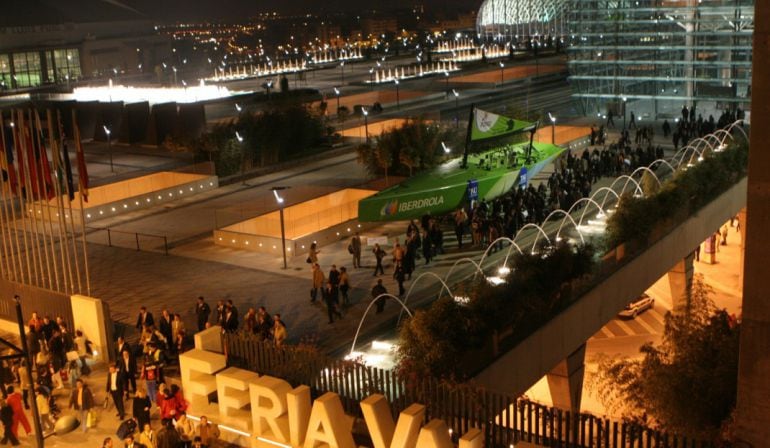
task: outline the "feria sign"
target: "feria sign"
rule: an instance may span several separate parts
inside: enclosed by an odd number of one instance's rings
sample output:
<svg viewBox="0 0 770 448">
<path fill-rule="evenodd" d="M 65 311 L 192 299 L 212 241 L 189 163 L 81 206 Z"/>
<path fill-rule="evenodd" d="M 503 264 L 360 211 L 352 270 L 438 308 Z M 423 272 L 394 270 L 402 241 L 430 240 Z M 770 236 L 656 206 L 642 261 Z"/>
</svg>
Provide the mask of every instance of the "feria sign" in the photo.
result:
<svg viewBox="0 0 770 448">
<path fill-rule="evenodd" d="M 249 430 L 251 447 L 270 448 L 280 446 L 294 448 L 355 448 L 352 431 L 353 418 L 345 415 L 339 395 L 327 392 L 311 403 L 310 387 L 305 386 L 293 387 L 284 380 L 236 368 L 225 368 L 223 355 L 205 350 L 195 349 L 180 355 L 180 367 L 184 389 L 191 402 L 191 413 L 200 414 L 203 410 L 212 411 L 207 395 L 217 392 L 218 415 L 205 414 L 213 421 L 220 422 L 227 420 L 243 419 L 243 409 L 250 405 L 250 420 Z M 400 413 L 398 420 L 394 423 L 387 398 L 376 393 L 359 402 L 374 448 L 453 448 L 446 422 L 435 419 L 423 426 L 425 405 L 413 404 Z M 482 448 L 483 436 L 477 429 L 472 429 L 460 438 L 459 448 Z"/>
</svg>

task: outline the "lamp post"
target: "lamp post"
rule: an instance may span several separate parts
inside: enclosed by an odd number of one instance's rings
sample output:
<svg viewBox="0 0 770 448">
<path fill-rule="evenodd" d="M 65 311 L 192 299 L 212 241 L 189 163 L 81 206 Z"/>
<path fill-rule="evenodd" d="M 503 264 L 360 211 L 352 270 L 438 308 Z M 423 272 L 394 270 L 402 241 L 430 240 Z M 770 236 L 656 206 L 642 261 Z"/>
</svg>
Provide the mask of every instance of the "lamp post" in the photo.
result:
<svg viewBox="0 0 770 448">
<path fill-rule="evenodd" d="M 113 156 L 111 148 L 111 129 L 105 125 L 104 124 L 103 128 L 108 138 L 108 149 L 110 164 L 110 169 L 112 173 L 114 173 Z"/>
<path fill-rule="evenodd" d="M 442 141 L 441 144 L 445 154 L 447 154 L 451 153 L 451 148 L 447 147 L 445 143 L 445 142 Z"/>
<path fill-rule="evenodd" d="M 344 71 L 345 61 L 343 61 L 340 63 L 341 73 L 341 83 L 339 84 L 343 85 L 344 83 Z"/>
<path fill-rule="evenodd" d="M 452 92 L 454 96 L 455 100 L 455 119 L 456 127 L 459 127 L 459 115 L 458 117 L 459 111 L 459 93 L 456 89 L 452 89 Z"/>
<path fill-rule="evenodd" d="M 627 129 L 626 128 L 626 107 L 627 97 L 624 96 L 622 99 L 623 103 L 623 130 Z"/>
<path fill-rule="evenodd" d="M 281 186 L 276 186 L 271 188 L 272 191 L 279 206 L 279 211 L 281 231 L 281 242 L 283 258 L 283 269 L 287 269 L 287 261 L 286 252 L 285 235 L 284 212 L 284 198 L 279 195 L 277 191 L 285 190 L 291 187 Z"/>
<path fill-rule="evenodd" d="M 337 107 L 336 114 L 339 121 L 340 102 L 340 90 L 336 87 L 334 87 L 334 92 L 336 96 Z"/>
<path fill-rule="evenodd" d="M 245 169 L 245 158 L 246 160 L 245 151 L 243 144 L 244 139 L 237 130 L 235 133 L 236 140 L 238 141 L 241 153 L 241 170 L 242 184 L 246 186 Z"/>
<path fill-rule="evenodd" d="M 499 64 L 501 72 L 501 88 L 504 81 L 504 69 L 505 65 L 503 62 L 499 62 Z"/>
<path fill-rule="evenodd" d="M 399 80 L 396 78 L 394 81 L 396 89 L 396 95 L 397 105 L 397 109 L 400 109 L 399 89 Z"/>
<path fill-rule="evenodd" d="M 374 81 L 373 78 L 374 69 L 373 67 L 369 69 L 370 79 L 370 88 L 373 88 Z"/>
<path fill-rule="evenodd" d="M 555 129 L 556 117 L 554 116 L 549 112 L 548 114 L 549 118 L 552 123 L 552 144 L 555 144 Z"/>
<path fill-rule="evenodd" d="M 368 125 L 368 111 L 365 107 L 361 109 L 364 117 L 365 123 L 365 141 L 368 145 L 369 142 Z"/>
<path fill-rule="evenodd" d="M 174 84 L 176 87 L 177 83 L 177 69 L 176 67 L 172 67 L 174 78 Z"/>
<path fill-rule="evenodd" d="M 449 75 L 448 71 L 444 71 L 445 81 L 445 90 L 448 91 L 449 89 Z"/>
</svg>

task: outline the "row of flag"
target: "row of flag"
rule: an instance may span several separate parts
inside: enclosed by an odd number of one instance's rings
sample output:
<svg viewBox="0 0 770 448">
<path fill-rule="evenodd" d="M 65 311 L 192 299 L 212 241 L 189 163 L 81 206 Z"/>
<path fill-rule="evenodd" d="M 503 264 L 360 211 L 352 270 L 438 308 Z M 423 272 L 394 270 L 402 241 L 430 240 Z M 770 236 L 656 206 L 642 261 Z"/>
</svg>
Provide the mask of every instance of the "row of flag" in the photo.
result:
<svg viewBox="0 0 770 448">
<path fill-rule="evenodd" d="M 0 113 L 0 167 L 3 173 L 3 180 L 10 184 L 10 190 L 15 194 L 23 197 L 27 200 L 50 200 L 57 196 L 67 195 L 70 200 L 74 200 L 75 192 L 73 181 L 74 177 L 68 148 L 59 112 L 47 111 L 45 127 L 37 110 L 12 110 L 9 120 Z M 84 201 L 88 202 L 88 191 L 89 179 L 75 111 L 73 109 L 73 139 L 75 144 L 78 176 L 78 190 Z M 52 160 L 47 157 L 49 148 Z"/>
<path fill-rule="evenodd" d="M 76 191 L 73 168 L 60 113 L 49 110 L 42 113 L 34 109 L 0 111 L 0 219 L 0 274 L 11 281 L 60 292 L 65 294 L 90 293 L 83 201 L 87 201 L 89 181 L 76 114 L 72 115 L 73 142 L 75 146 L 78 184 Z M 80 204 L 72 208 L 77 190 Z M 86 289 L 83 289 L 82 274 L 85 274 Z M 75 211 L 80 212 L 79 227 L 77 217 Z"/>
</svg>

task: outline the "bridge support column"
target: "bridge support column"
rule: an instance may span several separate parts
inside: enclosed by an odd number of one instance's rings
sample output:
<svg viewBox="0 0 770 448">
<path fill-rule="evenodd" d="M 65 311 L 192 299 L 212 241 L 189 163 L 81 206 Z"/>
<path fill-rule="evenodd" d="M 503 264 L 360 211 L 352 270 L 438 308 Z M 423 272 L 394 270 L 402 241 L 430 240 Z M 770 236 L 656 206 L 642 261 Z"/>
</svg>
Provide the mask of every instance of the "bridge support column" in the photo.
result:
<svg viewBox="0 0 770 448">
<path fill-rule="evenodd" d="M 554 406 L 563 409 L 573 412 L 579 412 L 581 403 L 585 367 L 584 363 L 585 357 L 586 344 L 584 342 L 580 347 L 563 360 L 547 374 L 547 379 L 550 392 Z"/>
<path fill-rule="evenodd" d="M 678 310 L 687 305 L 688 297 L 692 286 L 694 271 L 693 263 L 694 255 L 691 253 L 677 263 L 667 274 L 670 288 L 673 310 Z"/>
<path fill-rule="evenodd" d="M 766 62 L 770 56 L 770 2 L 758 0 L 755 4 L 754 17 L 756 18 L 753 36 L 751 115 L 752 120 L 750 142 L 746 225 L 741 228 L 745 241 L 745 260 L 742 310 L 743 316 L 740 339 L 735 432 L 737 439 L 744 442 L 744 446 L 757 448 L 767 446 L 770 434 L 770 380 L 770 302 L 767 298 L 767 286 L 770 275 L 770 265 L 767 261 L 767 255 L 770 244 L 767 237 L 767 230 L 770 226 L 770 153 L 765 149 L 770 136 L 770 66 Z"/>
</svg>

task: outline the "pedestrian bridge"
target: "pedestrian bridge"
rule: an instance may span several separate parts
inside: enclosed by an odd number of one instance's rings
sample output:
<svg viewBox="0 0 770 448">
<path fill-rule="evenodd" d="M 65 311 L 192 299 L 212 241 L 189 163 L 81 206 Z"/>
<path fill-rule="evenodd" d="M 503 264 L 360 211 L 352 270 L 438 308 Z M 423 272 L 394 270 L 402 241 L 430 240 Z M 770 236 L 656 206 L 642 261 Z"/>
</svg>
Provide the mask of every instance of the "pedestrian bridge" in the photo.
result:
<svg viewBox="0 0 770 448">
<path fill-rule="evenodd" d="M 694 249 L 746 206 L 747 190 L 747 179 L 743 178 L 728 190 L 643 250 L 632 254 L 615 254 L 618 267 L 566 309 L 482 370 L 474 379 L 477 384 L 490 389 L 508 393 L 523 394 L 542 377 L 547 374 L 554 402 L 557 407 L 578 409 L 582 387 L 586 341 L 617 315 L 628 303 L 641 294 L 666 273 L 670 273 L 670 282 L 681 292 L 692 279 L 692 256 Z"/>
</svg>

